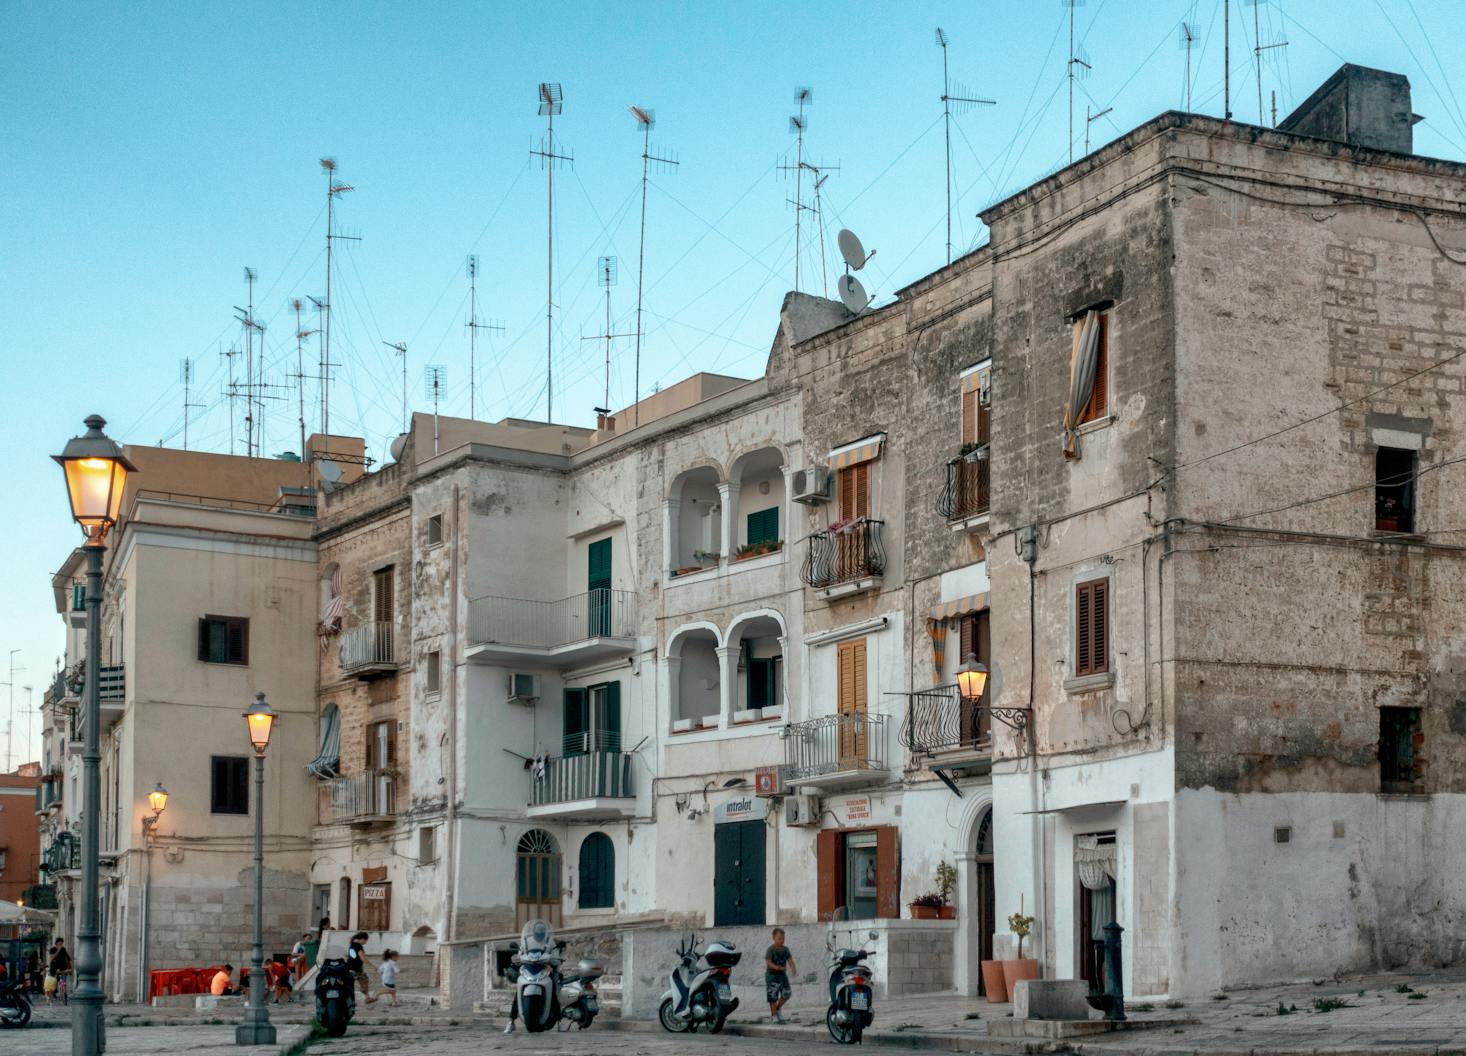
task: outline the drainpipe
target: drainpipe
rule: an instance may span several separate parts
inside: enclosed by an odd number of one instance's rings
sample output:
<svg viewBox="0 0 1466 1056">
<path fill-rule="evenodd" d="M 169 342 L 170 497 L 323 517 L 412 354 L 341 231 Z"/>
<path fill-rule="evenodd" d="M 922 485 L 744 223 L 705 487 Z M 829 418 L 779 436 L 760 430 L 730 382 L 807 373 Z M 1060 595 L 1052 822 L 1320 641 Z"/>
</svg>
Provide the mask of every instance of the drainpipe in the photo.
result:
<svg viewBox="0 0 1466 1056">
<path fill-rule="evenodd" d="M 459 601 L 459 566 L 462 544 L 460 496 L 459 487 L 456 483 L 453 488 L 453 546 L 451 564 L 450 597 L 450 655 L 452 667 L 452 678 L 448 679 L 449 769 L 446 803 L 445 865 L 446 873 L 445 905 L 446 909 L 445 941 L 452 941 L 455 936 L 456 849 L 457 745 L 457 686 L 460 666 L 459 659 L 458 613 Z"/>
<path fill-rule="evenodd" d="M 149 992 L 148 978 L 151 865 L 151 844 L 145 844 L 143 855 L 143 865 L 144 875 L 140 918 L 138 959 L 139 963 L 138 1002 L 147 1005 Z M 144 840 L 148 839 L 145 832 Z"/>
<path fill-rule="evenodd" d="M 1046 865 L 1044 855 L 1044 829 L 1046 824 L 1043 799 L 1045 790 L 1038 773 L 1036 700 L 1036 568 L 1038 544 L 1037 526 L 1029 526 L 1020 536 L 1020 557 L 1029 567 L 1029 681 L 1028 706 L 1030 710 L 1029 737 L 1030 801 L 1035 811 L 1031 825 L 1032 857 L 1034 865 L 1034 915 L 1042 925 L 1035 939 L 1036 952 L 1040 952 L 1042 960 L 1047 961 L 1049 952 L 1042 940 L 1048 924 L 1044 899 L 1046 884 Z"/>
</svg>

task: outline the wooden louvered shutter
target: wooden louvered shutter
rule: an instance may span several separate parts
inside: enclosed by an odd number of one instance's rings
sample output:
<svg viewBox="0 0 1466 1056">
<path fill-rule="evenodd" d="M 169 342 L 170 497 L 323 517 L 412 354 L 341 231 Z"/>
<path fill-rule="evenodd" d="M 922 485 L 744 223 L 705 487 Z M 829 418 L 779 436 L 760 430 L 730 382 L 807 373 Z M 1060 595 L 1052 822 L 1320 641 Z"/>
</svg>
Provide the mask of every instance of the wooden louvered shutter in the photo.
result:
<svg viewBox="0 0 1466 1056">
<path fill-rule="evenodd" d="M 374 573 L 374 620 L 380 622 L 391 622 L 394 617 L 394 569 L 390 566 Z"/>
<path fill-rule="evenodd" d="M 900 918 L 900 884 L 899 829 L 895 826 L 881 826 L 876 829 L 877 842 L 876 849 L 877 890 L 876 895 L 876 917 L 881 918 Z"/>
<path fill-rule="evenodd" d="M 387 721 L 382 724 L 386 749 L 386 768 L 391 769 L 395 767 L 396 761 L 396 721 Z"/>
<path fill-rule="evenodd" d="M 1108 656 L 1109 646 L 1108 625 L 1108 607 L 1107 603 L 1108 579 L 1095 581 L 1092 585 L 1093 607 L 1092 625 L 1093 629 L 1092 642 L 1093 669 L 1096 673 L 1109 671 Z"/>
<path fill-rule="evenodd" d="M 843 833 L 834 829 L 822 829 L 817 836 L 816 850 L 817 854 L 817 918 L 821 921 L 833 920 L 836 911 L 843 905 Z"/>
<path fill-rule="evenodd" d="M 1109 378 L 1108 347 L 1109 311 L 1102 311 L 1098 313 L 1099 331 L 1095 375 L 1090 399 L 1079 418 L 1080 424 L 1105 417 L 1108 412 L 1108 382 Z M 1083 316 L 1075 323 L 1075 338 L 1076 344 L 1083 325 Z"/>
<path fill-rule="evenodd" d="M 621 728 L 620 681 L 614 681 L 605 686 L 605 710 L 603 715 L 598 717 L 598 744 L 593 746 L 609 752 L 621 752 Z"/>
<path fill-rule="evenodd" d="M 960 664 L 964 663 L 969 655 L 977 655 L 976 615 L 969 614 L 961 617 L 960 623 L 958 660 Z"/>
<path fill-rule="evenodd" d="M 248 660 L 248 619 L 237 618 L 228 620 L 226 624 L 226 650 L 225 655 L 228 662 L 234 663 L 247 664 Z"/>
<path fill-rule="evenodd" d="M 973 388 L 960 393 L 961 443 L 965 445 L 977 442 L 979 438 L 979 421 L 981 409 L 979 405 L 979 389 Z"/>
<path fill-rule="evenodd" d="M 840 469 L 838 483 L 840 520 L 847 521 L 870 515 L 870 462 L 863 462 Z"/>
<path fill-rule="evenodd" d="M 1080 584 L 1076 587 L 1075 632 L 1075 653 L 1074 676 L 1079 677 L 1108 671 L 1108 651 L 1109 641 L 1107 621 L 1108 613 L 1107 597 L 1108 591 L 1108 578 Z"/>
<path fill-rule="evenodd" d="M 583 754 L 587 750 L 588 716 L 587 690 L 580 688 L 565 688 L 563 695 L 562 753 L 567 756 Z"/>
<path fill-rule="evenodd" d="M 377 733 L 376 724 L 367 726 L 366 736 L 365 769 L 370 772 L 379 769 L 380 765 L 377 749 Z"/>
</svg>

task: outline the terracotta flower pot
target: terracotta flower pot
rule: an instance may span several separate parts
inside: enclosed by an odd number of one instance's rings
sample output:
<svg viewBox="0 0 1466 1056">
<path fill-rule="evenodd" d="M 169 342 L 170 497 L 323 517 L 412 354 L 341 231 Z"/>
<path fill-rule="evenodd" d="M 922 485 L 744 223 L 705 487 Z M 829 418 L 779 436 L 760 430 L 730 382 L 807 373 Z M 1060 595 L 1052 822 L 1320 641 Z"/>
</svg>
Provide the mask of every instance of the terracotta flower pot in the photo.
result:
<svg viewBox="0 0 1466 1056">
<path fill-rule="evenodd" d="M 1017 982 L 1039 978 L 1038 960 L 1031 958 L 1006 960 L 1002 962 L 1005 987 L 1010 1000 L 1014 994 Z"/>
<path fill-rule="evenodd" d="M 1003 1003 L 1009 1000 L 1003 968 L 1003 962 L 996 960 L 983 960 L 980 965 L 986 998 L 990 1003 Z"/>
<path fill-rule="evenodd" d="M 938 907 L 912 904 L 909 907 L 912 919 L 924 920 L 937 919 L 938 915 Z"/>
<path fill-rule="evenodd" d="M 938 919 L 947 920 L 955 919 L 955 907 L 950 905 L 943 905 L 938 911 Z"/>
</svg>

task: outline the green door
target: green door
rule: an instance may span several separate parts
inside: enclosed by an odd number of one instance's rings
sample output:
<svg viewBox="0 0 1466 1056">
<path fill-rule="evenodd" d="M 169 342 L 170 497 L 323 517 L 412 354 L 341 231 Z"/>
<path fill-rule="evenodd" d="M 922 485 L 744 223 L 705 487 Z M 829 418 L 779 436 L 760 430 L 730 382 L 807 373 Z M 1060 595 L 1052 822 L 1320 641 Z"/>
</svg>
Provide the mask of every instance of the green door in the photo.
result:
<svg viewBox="0 0 1466 1056">
<path fill-rule="evenodd" d="M 611 631 L 612 539 L 606 538 L 590 544 L 588 548 L 588 576 L 587 637 L 608 636 Z"/>
<path fill-rule="evenodd" d="M 590 729 L 588 695 L 586 689 L 576 688 L 566 688 L 563 695 L 563 718 L 562 755 L 567 756 L 581 755 L 587 751 Z"/>
</svg>

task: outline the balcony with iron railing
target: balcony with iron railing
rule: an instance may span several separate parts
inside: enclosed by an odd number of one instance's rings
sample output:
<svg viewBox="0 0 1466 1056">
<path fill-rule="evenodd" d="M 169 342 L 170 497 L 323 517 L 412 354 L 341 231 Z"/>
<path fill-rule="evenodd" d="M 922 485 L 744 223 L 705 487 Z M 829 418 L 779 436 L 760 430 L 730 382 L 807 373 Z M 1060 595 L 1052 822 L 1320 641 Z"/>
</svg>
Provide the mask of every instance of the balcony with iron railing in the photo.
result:
<svg viewBox="0 0 1466 1056">
<path fill-rule="evenodd" d="M 396 773 L 388 770 L 370 770 L 334 778 L 319 784 L 320 807 L 319 816 L 321 824 L 341 824 L 364 825 L 394 820 L 396 813 Z"/>
<path fill-rule="evenodd" d="M 564 755 L 536 761 L 532 764 L 532 793 L 527 815 L 531 817 L 551 817 L 563 820 L 605 820 L 632 816 L 635 811 L 632 754 L 621 751 L 620 733 L 611 731 L 566 734 L 563 739 Z"/>
<path fill-rule="evenodd" d="M 945 487 L 937 502 L 937 509 L 954 531 L 977 529 L 987 523 L 990 500 L 990 447 L 985 443 L 972 446 L 947 462 Z"/>
<path fill-rule="evenodd" d="M 71 832 L 60 832 L 42 854 L 42 864 L 49 877 L 54 877 L 59 873 L 80 869 L 80 842 Z"/>
<path fill-rule="evenodd" d="M 801 573 L 802 580 L 817 591 L 822 598 L 831 599 L 869 591 L 879 585 L 885 572 L 886 558 L 882 538 L 883 521 L 866 518 L 857 518 L 814 533 L 807 537 L 808 547 Z"/>
<path fill-rule="evenodd" d="M 499 665 L 507 661 L 566 667 L 628 655 L 636 645 L 637 595 L 632 591 L 599 588 L 556 601 L 542 601 L 496 596 L 483 596 L 470 602 L 468 661 Z"/>
<path fill-rule="evenodd" d="M 64 777 L 60 774 L 52 774 L 44 775 L 36 788 L 36 798 L 35 813 L 43 814 L 55 809 L 59 809 L 62 804 Z"/>
<path fill-rule="evenodd" d="M 901 744 L 911 753 L 913 765 L 950 765 L 958 763 L 990 761 L 992 752 L 991 713 L 983 707 L 984 701 L 968 702 L 962 699 L 956 686 L 941 686 L 908 694 L 906 708 L 898 738 Z"/>
<path fill-rule="evenodd" d="M 369 621 L 346 631 L 341 635 L 340 656 L 340 667 L 343 673 L 359 678 L 369 679 L 396 672 L 399 666 L 395 645 L 395 627 L 391 621 Z"/>
<path fill-rule="evenodd" d="M 886 745 L 886 717 L 860 712 L 824 716 L 785 726 L 782 733 L 785 743 L 786 760 L 783 773 L 785 783 L 791 787 L 812 785 L 831 790 L 882 783 L 889 778 Z"/>
</svg>

